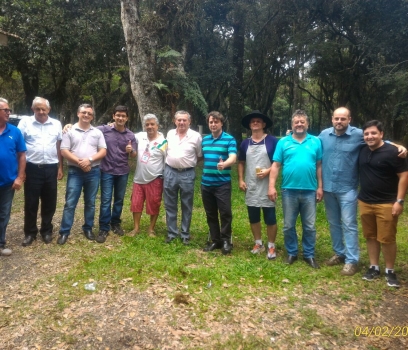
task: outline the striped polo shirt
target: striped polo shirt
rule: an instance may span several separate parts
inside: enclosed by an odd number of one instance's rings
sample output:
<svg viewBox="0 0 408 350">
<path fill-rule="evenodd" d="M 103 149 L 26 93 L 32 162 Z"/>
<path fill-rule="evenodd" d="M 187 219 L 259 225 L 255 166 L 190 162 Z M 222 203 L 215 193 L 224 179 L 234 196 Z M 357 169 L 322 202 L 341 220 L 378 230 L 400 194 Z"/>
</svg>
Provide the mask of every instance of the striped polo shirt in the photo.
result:
<svg viewBox="0 0 408 350">
<path fill-rule="evenodd" d="M 221 158 L 225 162 L 231 154 L 237 154 L 237 149 L 236 140 L 229 134 L 223 131 L 219 138 L 214 139 L 211 133 L 202 139 L 202 148 L 204 160 L 202 179 L 201 184 L 205 186 L 220 186 L 231 181 L 231 166 L 222 170 L 217 170 L 217 165 Z"/>
</svg>

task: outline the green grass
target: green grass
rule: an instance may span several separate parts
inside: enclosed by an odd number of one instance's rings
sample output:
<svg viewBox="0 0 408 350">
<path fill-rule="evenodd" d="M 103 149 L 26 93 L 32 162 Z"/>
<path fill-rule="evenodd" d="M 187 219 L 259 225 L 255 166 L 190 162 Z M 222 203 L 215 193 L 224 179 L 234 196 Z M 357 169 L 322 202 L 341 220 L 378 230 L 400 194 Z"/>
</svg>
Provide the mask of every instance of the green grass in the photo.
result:
<svg viewBox="0 0 408 350">
<path fill-rule="evenodd" d="M 141 289 L 146 288 L 150 279 L 165 279 L 167 283 L 188 285 L 188 292 L 192 293 L 204 290 L 200 298 L 204 301 L 210 300 L 215 303 L 218 297 L 222 298 L 227 295 L 242 299 L 252 287 L 261 288 L 267 292 L 285 293 L 301 286 L 304 293 L 318 293 L 324 295 L 341 287 L 342 293 L 337 297 L 340 302 L 358 293 L 366 286 L 358 275 L 346 279 L 339 274 L 341 267 L 327 267 L 322 263 L 332 255 L 331 241 L 325 216 L 323 203 L 317 204 L 317 231 L 316 258 L 321 264 L 321 270 L 313 270 L 300 260 L 291 266 L 285 265 L 282 260 L 285 256 L 282 232 L 282 210 L 280 200 L 277 205 L 278 230 L 277 245 L 278 258 L 274 261 L 268 261 L 264 255 L 253 255 L 249 252 L 253 244 L 243 193 L 238 188 L 236 172 L 234 172 L 232 200 L 233 210 L 233 241 L 234 247 L 232 255 L 224 256 L 219 252 L 203 253 L 202 248 L 207 241 L 208 229 L 200 193 L 200 184 L 201 172 L 199 167 L 196 181 L 193 216 L 191 228 L 192 241 L 190 246 L 183 246 L 179 240 L 169 245 L 164 243 L 166 233 L 164 208 L 162 208 L 156 228 L 157 238 L 152 238 L 143 233 L 135 237 L 123 237 L 123 245 L 113 251 L 106 250 L 90 255 L 70 271 L 68 275 L 60 276 L 62 280 L 69 284 L 79 280 L 95 279 L 99 283 L 109 283 L 114 284 L 126 278 L 132 278 L 132 282 Z M 399 240 L 399 258 L 397 264 L 397 272 L 402 272 L 401 278 L 406 279 L 406 271 L 401 269 L 402 257 L 407 255 L 408 244 Z M 129 211 L 129 196 L 127 196 L 123 214 L 123 225 L 126 230 L 131 230 L 133 225 L 132 217 Z M 375 283 L 372 288 L 368 288 L 368 298 L 374 298 L 382 293 L 384 283 Z M 360 237 L 363 270 L 367 262 L 364 240 Z M 147 215 L 142 215 L 141 232 L 146 231 L 149 219 Z M 298 221 L 298 234 L 302 233 L 299 219 Z M 128 195 L 130 192 L 132 179 L 130 176 Z M 206 288 L 211 280 L 212 288 Z M 264 242 L 267 235 L 264 230 Z M 318 288 L 322 282 L 324 287 Z"/>
</svg>

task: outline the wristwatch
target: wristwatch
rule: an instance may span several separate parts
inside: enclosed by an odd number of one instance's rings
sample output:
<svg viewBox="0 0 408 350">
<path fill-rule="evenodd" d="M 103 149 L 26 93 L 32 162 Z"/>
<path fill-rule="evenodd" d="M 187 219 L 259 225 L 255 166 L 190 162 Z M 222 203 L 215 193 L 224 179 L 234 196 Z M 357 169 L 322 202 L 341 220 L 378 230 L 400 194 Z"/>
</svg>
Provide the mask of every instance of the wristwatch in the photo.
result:
<svg viewBox="0 0 408 350">
<path fill-rule="evenodd" d="M 93 162 L 93 159 L 94 158 L 90 157 L 88 159 L 92 165 Z"/>
<path fill-rule="evenodd" d="M 396 202 L 400 204 L 400 205 L 404 205 L 404 199 L 397 199 Z"/>
</svg>

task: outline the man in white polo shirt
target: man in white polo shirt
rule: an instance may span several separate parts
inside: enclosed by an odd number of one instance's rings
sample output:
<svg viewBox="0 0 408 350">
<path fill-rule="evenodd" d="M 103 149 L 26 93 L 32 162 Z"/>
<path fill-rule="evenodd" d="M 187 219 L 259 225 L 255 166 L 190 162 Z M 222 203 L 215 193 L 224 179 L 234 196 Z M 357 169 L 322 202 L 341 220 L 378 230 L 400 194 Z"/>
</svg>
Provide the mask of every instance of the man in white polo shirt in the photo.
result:
<svg viewBox="0 0 408 350">
<path fill-rule="evenodd" d="M 24 231 L 25 237 L 22 243 L 23 246 L 29 246 L 36 238 L 38 233 L 37 220 L 39 201 L 41 198 L 41 223 L 40 234 L 45 244 L 52 242 L 52 233 L 53 229 L 52 220 L 55 213 L 57 201 L 57 180 L 63 179 L 63 167 L 60 146 L 62 138 L 61 123 L 57 120 L 52 118 L 48 115 L 51 109 L 49 101 L 40 97 L 35 97 L 32 104 L 32 108 L 34 116 L 23 118 L 20 122 L 18 126 L 24 138 L 27 149 L 26 181 L 24 185 L 24 210 L 25 214 L 24 219 Z"/>
<path fill-rule="evenodd" d="M 164 172 L 164 201 L 166 212 L 166 219 L 168 230 L 168 235 L 165 243 L 170 243 L 178 236 L 179 232 L 177 225 L 178 195 L 180 194 L 182 216 L 180 234 L 183 244 L 188 245 L 190 241 L 190 227 L 192 215 L 194 194 L 195 167 L 198 161 L 202 159 L 202 147 L 201 149 L 202 137 L 198 132 L 190 129 L 191 117 L 189 113 L 185 111 L 176 111 L 174 119 L 176 129 L 170 130 L 167 135 L 167 151 L 166 164 Z"/>
<path fill-rule="evenodd" d="M 100 175 L 99 165 L 101 161 L 106 155 L 106 145 L 104 137 L 101 131 L 91 125 L 94 115 L 94 110 L 92 106 L 88 104 L 83 104 L 79 106 L 77 114 L 79 119 L 68 132 L 63 135 L 61 146 L 62 157 L 66 158 L 69 166 L 64 210 L 60 228 L 60 236 L 56 242 L 61 245 L 65 244 L 73 224 L 76 206 L 83 189 L 84 196 L 84 216 L 85 222 L 82 228 L 85 237 L 90 240 L 96 240 L 92 230 L 94 222 L 95 206 L 95 200 L 99 185 Z"/>
</svg>

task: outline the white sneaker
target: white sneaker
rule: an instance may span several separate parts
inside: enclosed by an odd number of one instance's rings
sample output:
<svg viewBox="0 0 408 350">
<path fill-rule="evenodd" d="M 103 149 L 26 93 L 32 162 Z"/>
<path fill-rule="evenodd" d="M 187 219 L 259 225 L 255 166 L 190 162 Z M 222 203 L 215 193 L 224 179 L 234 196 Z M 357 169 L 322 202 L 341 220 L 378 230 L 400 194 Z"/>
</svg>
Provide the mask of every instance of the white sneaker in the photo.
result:
<svg viewBox="0 0 408 350">
<path fill-rule="evenodd" d="M 270 247 L 269 249 L 268 247 L 267 259 L 270 260 L 274 260 L 276 258 L 276 254 L 275 247 Z"/>
<path fill-rule="evenodd" d="M 0 255 L 5 256 L 10 256 L 12 254 L 12 250 L 7 248 L 5 248 L 0 251 Z"/>
<path fill-rule="evenodd" d="M 255 244 L 255 245 L 251 251 L 252 254 L 258 254 L 265 251 L 265 247 L 262 243 L 261 245 L 259 244 Z"/>
</svg>

